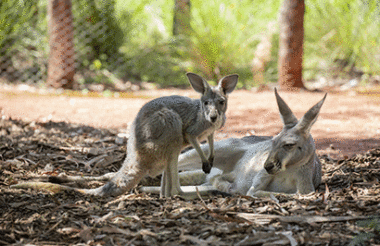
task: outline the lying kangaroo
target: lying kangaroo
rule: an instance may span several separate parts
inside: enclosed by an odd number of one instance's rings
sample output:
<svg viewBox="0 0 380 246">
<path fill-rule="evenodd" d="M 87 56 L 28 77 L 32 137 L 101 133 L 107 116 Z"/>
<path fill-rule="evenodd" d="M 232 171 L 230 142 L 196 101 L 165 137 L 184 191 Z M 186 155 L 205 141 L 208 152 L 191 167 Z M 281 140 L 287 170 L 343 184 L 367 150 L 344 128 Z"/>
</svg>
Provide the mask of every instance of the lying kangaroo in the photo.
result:
<svg viewBox="0 0 380 246">
<path fill-rule="evenodd" d="M 253 136 L 241 138 L 232 138 L 221 141 L 215 143 L 215 149 L 216 157 L 214 163 L 215 169 L 208 175 L 195 171 L 184 172 L 180 174 L 180 180 L 196 180 L 207 181 L 205 185 L 211 185 L 218 190 L 224 192 L 241 194 L 251 196 L 268 196 L 270 192 L 277 193 L 295 193 L 306 194 L 314 191 L 319 185 L 321 181 L 321 164 L 316 154 L 314 141 L 310 133 L 310 129 L 317 119 L 320 110 L 326 96 L 314 106 L 298 121 L 288 106 L 278 94 L 276 89 L 275 94 L 280 113 L 284 126 L 282 130 L 277 136 L 272 137 L 261 137 Z M 191 150 L 180 155 L 179 160 L 179 169 L 191 169 L 198 168 L 200 163 L 195 151 Z M 203 145 L 201 150 L 208 152 L 209 150 L 207 146 Z"/>
<path fill-rule="evenodd" d="M 214 157 L 213 144 L 214 131 L 222 127 L 225 123 L 227 106 L 227 95 L 233 91 L 238 81 L 238 75 L 230 75 L 221 79 L 216 87 L 212 87 L 200 76 L 193 73 L 186 74 L 194 90 L 202 94 L 201 99 L 195 100 L 180 96 L 171 96 L 154 99 L 143 106 L 138 113 L 131 127 L 127 148 L 127 157 L 118 173 L 107 174 L 96 178 L 87 177 L 59 178 L 52 177 L 51 181 L 86 180 L 110 180 L 106 185 L 95 189 L 78 189 L 65 186 L 58 187 L 44 183 L 29 182 L 12 186 L 14 188 L 42 188 L 54 190 L 73 190 L 81 193 L 99 196 L 116 196 L 124 193 L 132 188 L 146 175 L 155 176 L 162 173 L 160 196 L 166 197 L 178 195 L 187 196 L 181 189 L 178 176 L 178 157 L 183 148 L 191 144 L 197 152 L 201 158 L 204 172 L 209 173 L 212 167 Z M 199 140 L 208 139 L 209 152 L 208 159 L 200 148 Z"/>
</svg>

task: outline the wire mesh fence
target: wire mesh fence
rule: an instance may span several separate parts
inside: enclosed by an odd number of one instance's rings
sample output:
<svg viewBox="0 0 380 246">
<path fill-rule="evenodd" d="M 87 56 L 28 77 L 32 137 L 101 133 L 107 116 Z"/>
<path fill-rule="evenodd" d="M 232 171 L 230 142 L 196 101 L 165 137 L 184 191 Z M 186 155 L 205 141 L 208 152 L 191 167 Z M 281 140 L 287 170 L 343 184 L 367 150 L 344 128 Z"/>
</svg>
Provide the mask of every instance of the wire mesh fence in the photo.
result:
<svg viewBox="0 0 380 246">
<path fill-rule="evenodd" d="M 0 2 L 0 83 L 12 83 L 49 84 L 55 87 L 79 88 L 86 84 L 118 84 L 122 88 L 123 78 L 128 77 L 125 60 L 119 51 L 120 46 L 123 41 L 123 34 L 112 16 L 113 8 L 112 1 L 94 1 L 80 0 L 76 1 L 64 0 L 48 1 L 44 0 L 34 1 L 6 0 Z"/>
</svg>

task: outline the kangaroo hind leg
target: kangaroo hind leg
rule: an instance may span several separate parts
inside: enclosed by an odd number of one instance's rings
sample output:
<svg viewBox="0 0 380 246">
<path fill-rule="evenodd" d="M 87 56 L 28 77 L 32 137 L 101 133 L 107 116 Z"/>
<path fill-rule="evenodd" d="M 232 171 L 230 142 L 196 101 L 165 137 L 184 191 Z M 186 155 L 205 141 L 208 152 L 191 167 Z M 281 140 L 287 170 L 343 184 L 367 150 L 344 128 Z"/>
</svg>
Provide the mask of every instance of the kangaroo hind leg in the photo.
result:
<svg viewBox="0 0 380 246">
<path fill-rule="evenodd" d="M 103 186 L 96 189 L 78 189 L 78 191 L 82 193 L 91 194 L 97 196 L 117 196 L 122 194 L 128 191 L 138 184 L 141 179 L 145 176 L 147 172 L 143 170 L 137 165 L 126 165 L 124 164 L 123 166 L 110 181 Z M 126 161 L 132 161 L 127 159 Z M 135 166 L 132 169 L 131 166 Z"/>
<path fill-rule="evenodd" d="M 170 197 L 176 195 L 182 195 L 182 191 L 180 187 L 178 172 L 178 157 L 179 153 L 173 153 L 171 157 L 167 160 L 167 165 L 163 173 L 162 179 L 161 182 L 161 191 L 160 196 L 163 197 Z"/>
</svg>

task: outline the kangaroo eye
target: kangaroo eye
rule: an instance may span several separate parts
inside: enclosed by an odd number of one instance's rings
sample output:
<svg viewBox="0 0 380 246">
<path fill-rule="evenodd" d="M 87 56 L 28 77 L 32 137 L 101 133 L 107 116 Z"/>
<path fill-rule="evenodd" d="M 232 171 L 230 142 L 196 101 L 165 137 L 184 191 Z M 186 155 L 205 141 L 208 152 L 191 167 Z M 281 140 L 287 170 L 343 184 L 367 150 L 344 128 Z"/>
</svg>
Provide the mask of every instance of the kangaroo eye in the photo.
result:
<svg viewBox="0 0 380 246">
<path fill-rule="evenodd" d="M 220 102 L 219 100 L 219 104 L 222 106 L 226 105 L 225 104 L 225 100 L 221 100 Z"/>
<path fill-rule="evenodd" d="M 296 144 L 294 143 L 287 143 L 289 144 L 284 144 L 283 147 L 284 149 L 289 150 L 293 148 Z"/>
<path fill-rule="evenodd" d="M 205 101 L 204 104 L 205 106 L 209 105 L 209 101 Z"/>
</svg>

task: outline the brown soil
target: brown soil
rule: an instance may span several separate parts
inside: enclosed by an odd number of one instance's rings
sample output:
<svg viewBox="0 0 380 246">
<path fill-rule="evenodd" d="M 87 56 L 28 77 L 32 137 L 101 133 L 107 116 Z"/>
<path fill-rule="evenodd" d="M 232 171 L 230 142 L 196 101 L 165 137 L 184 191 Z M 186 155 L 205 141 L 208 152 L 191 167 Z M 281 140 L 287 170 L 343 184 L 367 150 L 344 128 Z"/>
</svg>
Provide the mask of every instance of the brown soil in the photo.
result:
<svg viewBox="0 0 380 246">
<path fill-rule="evenodd" d="M 175 94 L 184 95 L 196 98 L 198 96 L 195 92 L 188 90 L 169 90 L 141 91 L 123 98 L 85 97 L 68 96 L 68 94 L 55 96 L 27 93 L 21 93 L 13 90 L 11 91 L 0 91 L 0 107 L 2 111 L 3 118 L 21 119 L 29 121 L 44 122 L 48 121 L 74 123 L 101 128 L 125 131 L 143 104 L 155 97 Z M 357 153 L 361 153 L 380 145 L 380 93 L 356 93 L 352 91 L 348 93 L 329 93 L 320 113 L 318 120 L 312 129 L 312 134 L 315 140 L 319 154 L 327 154 L 333 158 L 347 158 Z M 216 137 L 220 139 L 231 137 L 239 137 L 247 135 L 273 135 L 278 133 L 282 126 L 273 92 L 267 91 L 258 93 L 241 90 L 232 93 L 230 97 L 227 122 L 224 128 L 219 131 Z M 323 97 L 324 93 L 316 93 L 302 92 L 296 93 L 280 92 L 280 94 L 288 104 L 297 117 L 301 117 L 306 111 Z"/>
</svg>

